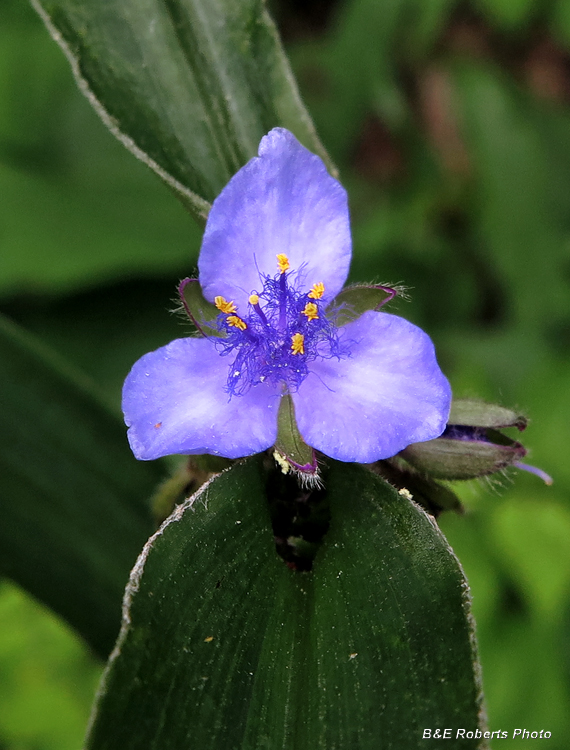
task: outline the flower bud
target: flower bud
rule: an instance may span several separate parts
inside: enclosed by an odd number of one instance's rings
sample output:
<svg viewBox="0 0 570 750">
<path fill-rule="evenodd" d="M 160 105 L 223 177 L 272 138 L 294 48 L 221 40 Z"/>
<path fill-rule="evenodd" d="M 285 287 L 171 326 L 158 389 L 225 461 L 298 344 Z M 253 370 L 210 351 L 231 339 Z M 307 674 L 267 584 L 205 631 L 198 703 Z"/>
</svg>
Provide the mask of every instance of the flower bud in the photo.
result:
<svg viewBox="0 0 570 750">
<path fill-rule="evenodd" d="M 442 436 L 434 440 L 413 444 L 404 449 L 399 455 L 418 471 L 434 478 L 450 480 L 465 480 L 494 473 L 516 463 L 526 455 L 526 450 L 519 442 L 511 440 L 498 431 L 478 426 L 448 425 Z"/>
<path fill-rule="evenodd" d="M 433 440 L 412 444 L 399 453 L 398 457 L 403 459 L 418 472 L 427 477 L 448 480 L 465 480 L 492 474 L 511 466 L 536 474 L 549 485 L 553 480 L 541 470 L 520 462 L 527 452 L 522 444 L 504 435 L 498 428 L 516 427 L 520 431 L 524 430 L 528 420 L 519 413 L 500 406 L 470 399 L 453 400 L 446 429 L 441 436 Z"/>
</svg>

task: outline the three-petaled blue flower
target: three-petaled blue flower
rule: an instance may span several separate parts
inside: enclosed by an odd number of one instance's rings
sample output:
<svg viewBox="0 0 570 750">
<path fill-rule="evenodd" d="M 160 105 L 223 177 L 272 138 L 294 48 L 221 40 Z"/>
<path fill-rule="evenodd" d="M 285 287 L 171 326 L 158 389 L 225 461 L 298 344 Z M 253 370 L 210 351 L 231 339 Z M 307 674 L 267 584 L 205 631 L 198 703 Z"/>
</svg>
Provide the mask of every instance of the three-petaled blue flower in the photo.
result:
<svg viewBox="0 0 570 750">
<path fill-rule="evenodd" d="M 351 243 L 347 197 L 341 185 L 329 175 L 321 159 L 304 148 L 289 131 L 277 127 L 261 140 L 258 157 L 251 159 L 230 181 L 211 207 L 198 263 L 203 296 L 218 309 L 216 336 L 182 338 L 142 357 L 133 367 L 124 384 L 123 406 L 131 448 L 137 458 L 147 460 L 170 454 L 215 454 L 234 459 L 263 451 L 275 445 L 280 397 L 290 393 L 300 434 L 308 445 L 337 460 L 366 463 L 393 456 L 409 444 L 437 438 L 445 428 L 451 401 L 450 387 L 437 363 L 432 342 L 422 330 L 398 316 L 372 310 L 339 327 L 329 304 L 342 289 L 349 270 Z"/>
</svg>

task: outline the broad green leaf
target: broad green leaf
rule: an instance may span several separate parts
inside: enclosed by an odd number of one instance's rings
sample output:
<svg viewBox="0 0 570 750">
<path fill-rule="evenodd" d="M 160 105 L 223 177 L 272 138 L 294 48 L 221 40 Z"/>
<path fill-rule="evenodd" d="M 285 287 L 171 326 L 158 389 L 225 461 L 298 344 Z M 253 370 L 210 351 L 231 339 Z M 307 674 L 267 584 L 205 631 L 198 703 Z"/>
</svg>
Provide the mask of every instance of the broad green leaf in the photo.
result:
<svg viewBox="0 0 570 750">
<path fill-rule="evenodd" d="M 87 743 L 89 750 L 177 749 L 187 747 L 251 750 L 259 748 L 377 750 L 381 747 L 424 748 L 424 727 L 480 727 L 480 687 L 476 673 L 467 584 L 457 560 L 432 520 L 410 501 L 363 467 L 333 463 L 327 480 L 332 514 L 331 526 L 309 574 L 290 570 L 276 554 L 259 463 L 253 458 L 223 473 L 175 511 L 142 551 L 126 591 L 122 632 L 104 676 Z M 458 739 L 452 746 L 474 748 L 487 744 L 474 739 Z"/>
<path fill-rule="evenodd" d="M 128 0 L 32 0 L 35 7 L 69 59 L 79 85 L 109 129 L 131 151 L 157 173 L 180 196 L 197 218 L 205 219 L 210 203 L 230 178 L 250 158 L 256 154 L 260 138 L 274 126 L 280 125 L 291 129 L 309 149 L 327 158 L 301 100 L 273 23 L 260 0 Z"/>
<path fill-rule="evenodd" d="M 101 656 L 108 654 L 119 628 L 121 596 L 131 568 L 152 527 L 151 513 L 145 502 L 162 474 L 162 465 L 137 463 L 131 455 L 120 419 L 92 394 L 89 386 L 31 338 L 4 318 L 0 318 L 0 409 L 3 417 L 0 437 L 0 573 L 10 577 L 66 619 Z"/>
</svg>

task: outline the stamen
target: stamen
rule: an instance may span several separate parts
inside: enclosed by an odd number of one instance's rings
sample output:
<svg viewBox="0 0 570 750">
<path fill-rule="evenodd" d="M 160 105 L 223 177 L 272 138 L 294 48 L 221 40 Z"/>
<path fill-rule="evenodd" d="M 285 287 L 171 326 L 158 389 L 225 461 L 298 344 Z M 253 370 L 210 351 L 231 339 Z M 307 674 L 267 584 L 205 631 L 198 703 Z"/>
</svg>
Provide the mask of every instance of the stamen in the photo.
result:
<svg viewBox="0 0 570 750">
<path fill-rule="evenodd" d="M 320 299 L 323 297 L 325 288 L 323 282 L 316 282 L 312 287 L 310 291 L 307 296 L 313 299 Z"/>
<path fill-rule="evenodd" d="M 214 300 L 215 306 L 222 312 L 227 314 L 236 312 L 237 308 L 233 301 L 228 301 L 222 296 L 216 296 Z"/>
<path fill-rule="evenodd" d="M 289 259 L 286 254 L 277 254 L 277 258 L 279 270 L 281 274 L 285 273 L 289 269 L 290 265 Z"/>
<path fill-rule="evenodd" d="M 247 324 L 238 316 L 234 315 L 230 315 L 226 320 L 229 325 L 237 328 L 242 331 L 247 328 Z"/>
<path fill-rule="evenodd" d="M 299 333 L 295 333 L 291 338 L 291 350 L 293 354 L 305 354 L 304 347 L 304 335 Z"/>
<path fill-rule="evenodd" d="M 227 378 L 227 390 L 230 396 L 240 396 L 262 382 L 294 394 L 308 375 L 312 361 L 333 358 L 340 359 L 350 355 L 349 342 L 339 336 L 334 320 L 321 311 L 319 299 L 324 295 L 324 283 L 316 283 L 310 290 L 306 286 L 301 290 L 296 274 L 291 274 L 288 256 L 279 254 L 280 270 L 273 275 L 261 275 L 262 288 L 251 290 L 247 297 L 246 308 L 242 316 L 237 312 L 242 307 L 222 298 L 216 300 L 221 310 L 232 304 L 232 312 L 219 315 L 218 326 L 227 335 L 216 343 L 223 355 L 232 355 Z"/>
<path fill-rule="evenodd" d="M 279 278 L 279 329 L 283 331 L 287 328 L 287 299 L 288 295 L 286 270 L 289 266 L 289 262 L 286 255 L 278 255 L 277 259 L 284 258 L 287 264 L 282 269 Z M 281 266 L 281 259 L 280 262 L 280 268 Z"/>
<path fill-rule="evenodd" d="M 305 308 L 300 312 L 307 317 L 308 321 L 311 321 L 319 318 L 318 312 L 318 308 L 316 304 L 308 302 L 305 306 Z"/>
<path fill-rule="evenodd" d="M 260 306 L 259 301 L 260 297 L 256 293 L 252 293 L 248 300 L 254 309 L 257 314 L 265 325 L 269 325 L 266 317 Z"/>
</svg>

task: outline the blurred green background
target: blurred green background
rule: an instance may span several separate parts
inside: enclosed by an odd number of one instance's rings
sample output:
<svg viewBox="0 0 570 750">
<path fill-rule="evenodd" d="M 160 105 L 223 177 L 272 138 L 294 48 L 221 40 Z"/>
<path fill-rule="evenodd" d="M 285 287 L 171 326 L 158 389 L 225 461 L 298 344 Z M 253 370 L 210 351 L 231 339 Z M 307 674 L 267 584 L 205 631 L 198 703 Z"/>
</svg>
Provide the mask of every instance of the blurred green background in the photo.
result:
<svg viewBox="0 0 570 750">
<path fill-rule="evenodd" d="M 468 514 L 440 520 L 471 582 L 491 731 L 521 728 L 552 731 L 548 747 L 564 750 L 570 729 L 570 0 L 275 0 L 271 4 L 308 108 L 350 194 L 354 239 L 353 279 L 406 284 L 412 298 L 393 309 L 429 331 L 456 396 L 476 396 L 519 409 L 533 420 L 522 440 L 531 451 L 530 461 L 555 477 L 552 488 L 521 472 L 459 486 Z M 3 0 L 0 38 L 0 311 L 36 334 L 89 375 L 117 406 L 122 381 L 136 357 L 185 333 L 171 310 L 177 280 L 194 271 L 202 232 L 167 189 L 113 139 L 75 87 L 67 62 L 31 8 L 21 0 Z M 79 747 L 101 666 L 64 624 L 6 580 L 0 587 L 0 750 L 65 750 Z M 520 740 L 500 740 L 500 747 L 522 747 Z"/>
</svg>

